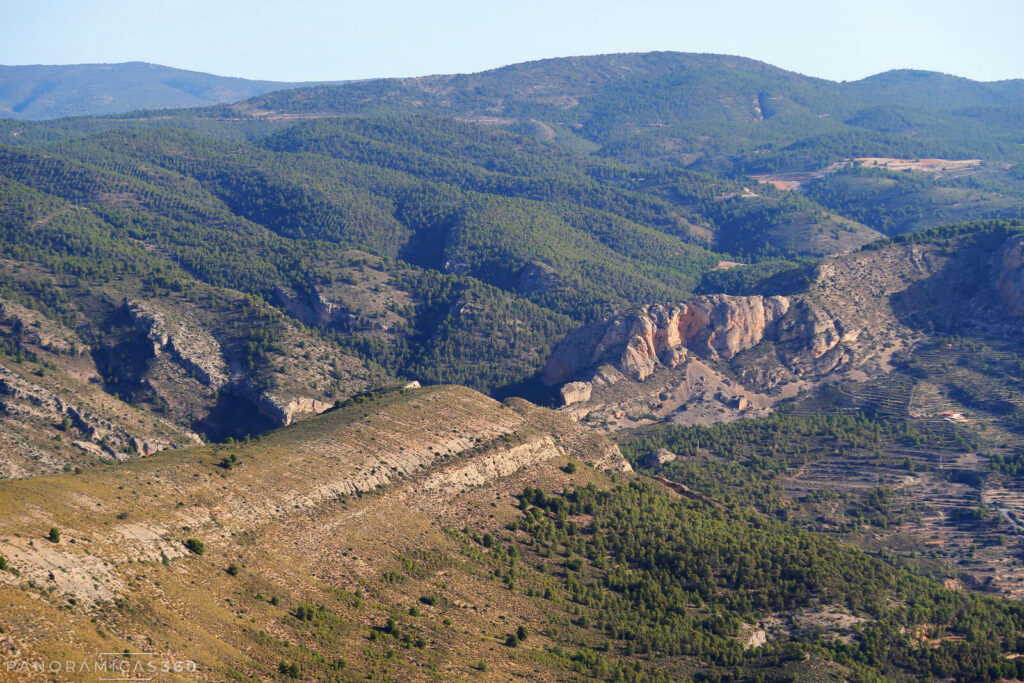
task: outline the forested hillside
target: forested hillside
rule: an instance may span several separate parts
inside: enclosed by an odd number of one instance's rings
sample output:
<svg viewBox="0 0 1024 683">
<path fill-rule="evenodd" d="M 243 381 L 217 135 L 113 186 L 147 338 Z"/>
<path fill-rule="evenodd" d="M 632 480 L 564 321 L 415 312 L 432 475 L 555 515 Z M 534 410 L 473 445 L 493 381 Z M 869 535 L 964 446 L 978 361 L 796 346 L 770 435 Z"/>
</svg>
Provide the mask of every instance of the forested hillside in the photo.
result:
<svg viewBox="0 0 1024 683">
<path fill-rule="evenodd" d="M 733 57 L 655 53 L 541 61 L 473 75 L 369 81 L 278 92 L 231 105 L 40 122 L 0 121 L 0 173 L 4 195 L 4 298 L 28 311 L 8 314 L 19 330 L 42 314 L 92 365 L 74 371 L 132 409 L 161 410 L 178 427 L 214 438 L 240 437 L 321 409 L 360 391 L 408 380 L 460 383 L 500 395 L 525 391 L 554 344 L 573 328 L 632 305 L 684 299 L 804 260 L 850 252 L 883 236 L 967 218 L 1015 215 L 1023 195 L 1010 112 L 1020 101 L 1017 83 L 981 84 L 927 74 L 895 73 L 853 84 L 829 83 Z M 928 154 L 967 157 L 953 171 L 837 163 L 850 156 Z M 22 334 L 7 345 L 13 354 L 57 367 L 55 383 L 72 367 Z M 864 111 L 904 107 L 926 117 L 908 127 L 883 126 Z M 811 174 L 793 189 L 773 176 L 795 168 Z M 970 116 L 992 130 L 956 136 Z M 202 386 L 182 392 L 179 371 Z M 237 316 L 211 304 L 238 300 Z M 717 268 L 753 263 L 735 274 Z"/>
<path fill-rule="evenodd" d="M 904 70 L 845 84 L 813 79 L 733 56 L 652 53 L 546 60 L 476 74 L 367 81 L 274 92 L 231 104 L 46 121 L 0 121 L 0 644 L 26 661 L 78 661 L 82 652 L 157 652 L 212 679 L 401 680 L 518 677 L 534 680 L 1004 680 L 1024 677 L 1024 592 L 1024 499 L 1019 490 L 1024 450 L 1020 316 L 1024 314 L 1024 87 Z"/>
</svg>

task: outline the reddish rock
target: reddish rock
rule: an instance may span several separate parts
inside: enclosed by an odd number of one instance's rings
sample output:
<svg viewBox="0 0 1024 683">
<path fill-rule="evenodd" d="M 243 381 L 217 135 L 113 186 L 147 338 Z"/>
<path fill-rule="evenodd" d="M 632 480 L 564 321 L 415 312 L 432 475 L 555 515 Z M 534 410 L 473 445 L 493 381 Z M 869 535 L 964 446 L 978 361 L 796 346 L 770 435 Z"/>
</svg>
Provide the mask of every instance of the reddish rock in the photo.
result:
<svg viewBox="0 0 1024 683">
<path fill-rule="evenodd" d="M 642 307 L 584 327 L 569 334 L 553 351 L 543 371 L 543 380 L 551 386 L 571 379 L 581 370 L 604 363 L 611 364 L 627 376 L 641 381 L 653 373 L 657 366 L 676 367 L 685 359 L 688 350 L 707 358 L 730 358 L 767 338 L 775 338 L 777 325 L 791 308 L 790 299 L 779 296 L 774 297 L 713 295 L 699 297 L 680 303 Z M 810 319 L 795 321 L 791 326 L 793 333 L 816 328 L 815 324 L 808 325 Z"/>
</svg>

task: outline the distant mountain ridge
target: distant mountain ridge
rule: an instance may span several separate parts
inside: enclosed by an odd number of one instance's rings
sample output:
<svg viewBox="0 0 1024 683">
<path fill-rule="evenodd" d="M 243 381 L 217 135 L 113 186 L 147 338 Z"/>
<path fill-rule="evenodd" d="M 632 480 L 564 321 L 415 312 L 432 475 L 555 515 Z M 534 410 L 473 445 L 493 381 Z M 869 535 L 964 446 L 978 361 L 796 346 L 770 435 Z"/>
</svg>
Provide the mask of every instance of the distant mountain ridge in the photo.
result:
<svg viewBox="0 0 1024 683">
<path fill-rule="evenodd" d="M 141 62 L 108 64 L 0 66 L 0 118 L 43 119 L 71 116 L 106 115 L 142 109 L 156 109 L 206 106 L 245 99 L 276 90 L 312 85 L 312 83 L 293 83 L 226 77 Z"/>
<path fill-rule="evenodd" d="M 590 118 L 605 118 L 614 110 L 628 119 L 635 115 L 664 119 L 665 111 L 633 96 L 623 99 L 620 89 L 644 84 L 648 95 L 679 105 L 672 96 L 707 88 L 708 97 L 696 97 L 665 124 L 697 118 L 702 114 L 724 115 L 732 121 L 760 111 L 765 119 L 797 109 L 817 109 L 846 118 L 864 106 L 862 100 L 889 107 L 916 106 L 929 111 L 992 106 L 1021 106 L 1024 101 L 1024 79 L 982 82 L 943 73 L 911 69 L 892 69 L 857 81 L 837 82 L 793 72 L 745 57 L 710 53 L 646 52 L 554 58 L 517 63 L 481 72 L 341 81 L 284 82 L 227 77 L 142 62 L 96 64 L 0 66 L 0 118 L 36 119 L 117 114 L 136 110 L 199 107 L 250 100 L 253 107 L 298 111 L 348 111 L 353 107 L 456 111 L 484 108 L 513 114 L 525 108 L 564 111 L 576 108 Z M 781 98 L 786 106 L 762 111 L 764 103 Z M 750 103 L 736 101 L 737 93 L 751 89 Z M 379 99 L 366 101 L 369 94 L 379 94 Z"/>
<path fill-rule="evenodd" d="M 480 73 L 369 80 L 340 86 L 323 86 L 268 93 L 233 106 L 240 114 L 276 112 L 307 115 L 372 114 L 415 111 L 485 121 L 540 121 L 559 138 L 578 136 L 599 147 L 599 155 L 646 166 L 684 166 L 698 171 L 755 173 L 820 167 L 841 157 L 868 156 L 867 149 L 898 157 L 998 158 L 1018 160 L 1024 135 L 1024 79 L 984 83 L 939 73 L 907 70 L 891 71 L 854 82 L 837 82 L 806 76 L 751 59 L 729 55 L 653 52 L 550 59 L 516 64 Z"/>
</svg>

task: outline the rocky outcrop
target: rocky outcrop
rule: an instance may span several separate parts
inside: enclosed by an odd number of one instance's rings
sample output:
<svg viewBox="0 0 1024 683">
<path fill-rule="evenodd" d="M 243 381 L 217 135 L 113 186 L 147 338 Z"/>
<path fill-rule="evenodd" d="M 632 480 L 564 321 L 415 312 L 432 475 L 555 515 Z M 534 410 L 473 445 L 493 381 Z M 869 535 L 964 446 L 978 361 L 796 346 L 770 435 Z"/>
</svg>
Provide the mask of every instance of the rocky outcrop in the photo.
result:
<svg viewBox="0 0 1024 683">
<path fill-rule="evenodd" d="M 154 357 L 167 352 L 187 371 L 203 384 L 214 389 L 224 386 L 230 380 L 227 367 L 223 360 L 220 344 L 207 332 L 197 325 L 188 325 L 182 322 L 169 323 L 166 315 L 141 303 L 125 299 L 125 308 L 130 319 L 140 333 L 144 334 L 152 346 Z"/>
<path fill-rule="evenodd" d="M 319 290 L 313 287 L 310 295 L 305 297 L 294 296 L 278 286 L 273 293 L 277 303 L 283 307 L 289 314 L 307 325 L 313 326 L 329 323 L 342 311 L 339 306 L 327 300 Z"/>
<path fill-rule="evenodd" d="M 1024 315 L 1024 236 L 1016 236 L 1007 241 L 998 257 L 996 283 L 1002 300 L 1008 312 L 1016 316 Z"/>
<path fill-rule="evenodd" d="M 594 386 L 589 382 L 568 382 L 560 388 L 560 393 L 564 405 L 569 405 L 580 402 L 585 402 L 589 400 Z"/>
<path fill-rule="evenodd" d="M 714 295 L 698 297 L 681 303 L 653 305 L 631 310 L 581 328 L 571 333 L 554 349 L 543 371 L 542 378 L 548 385 L 557 385 L 575 378 L 581 371 L 607 363 L 634 380 L 643 381 L 659 366 L 675 368 L 691 353 L 706 359 L 729 359 L 765 340 L 789 343 L 795 350 L 794 356 L 804 356 L 800 363 L 800 372 L 817 371 L 816 361 L 837 346 L 844 337 L 841 323 L 832 319 L 815 306 L 801 298 Z M 828 362 L 825 371 L 833 369 L 840 360 Z"/>
<path fill-rule="evenodd" d="M 640 464 L 644 467 L 649 468 L 653 468 L 658 467 L 676 460 L 678 456 L 674 453 L 666 449 L 662 448 L 651 453 L 644 457 Z"/>
<path fill-rule="evenodd" d="M 170 336 L 167 330 L 167 324 L 166 317 L 161 313 L 151 310 L 136 302 L 125 299 L 125 309 L 129 318 L 140 333 L 144 334 L 152 346 L 153 355 L 158 356 L 169 343 Z"/>
<path fill-rule="evenodd" d="M 455 495 L 474 486 L 482 486 L 491 482 L 500 477 L 507 476 L 519 470 L 531 467 L 541 462 L 563 455 L 563 450 L 558 447 L 551 436 L 550 435 L 505 449 L 498 449 L 478 456 L 459 466 L 444 469 L 428 477 L 423 483 L 416 486 L 417 491 L 428 493 L 443 492 L 448 495 Z"/>
<path fill-rule="evenodd" d="M 0 409 L 8 415 L 35 414 L 47 417 L 55 423 L 66 417 L 69 428 L 73 428 L 91 440 L 74 441 L 73 445 L 95 455 L 105 455 L 118 458 L 125 458 L 131 453 L 146 456 L 167 448 L 186 445 L 152 436 L 143 437 L 79 405 L 73 404 L 43 387 L 24 379 L 0 365 Z M 199 436 L 188 434 L 193 442 L 200 442 Z"/>
<path fill-rule="evenodd" d="M 257 407 L 260 413 L 274 422 L 276 426 L 287 426 L 291 424 L 297 414 L 320 414 L 333 407 L 334 403 L 329 403 L 308 397 L 296 397 L 286 401 L 274 395 L 264 393 L 259 396 Z"/>
<path fill-rule="evenodd" d="M 762 628 L 757 627 L 742 623 L 736 637 L 741 646 L 744 650 L 759 648 L 765 646 L 768 641 L 766 631 Z"/>
<path fill-rule="evenodd" d="M 632 468 L 617 445 L 606 439 L 599 437 L 591 430 L 566 420 L 564 415 L 539 407 L 522 399 L 513 398 L 506 401 L 505 405 L 540 430 L 558 434 L 557 442 L 566 455 L 584 460 L 603 470 L 615 472 L 631 472 Z"/>
</svg>

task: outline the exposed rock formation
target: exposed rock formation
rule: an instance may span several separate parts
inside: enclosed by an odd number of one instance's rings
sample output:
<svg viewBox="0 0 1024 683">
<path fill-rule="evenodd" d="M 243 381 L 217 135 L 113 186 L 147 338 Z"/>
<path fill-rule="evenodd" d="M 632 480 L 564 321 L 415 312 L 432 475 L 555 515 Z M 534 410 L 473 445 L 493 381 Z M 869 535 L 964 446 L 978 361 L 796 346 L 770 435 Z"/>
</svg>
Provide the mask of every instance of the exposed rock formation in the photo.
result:
<svg viewBox="0 0 1024 683">
<path fill-rule="evenodd" d="M 198 325 L 185 320 L 169 321 L 166 314 L 142 303 L 126 300 L 125 308 L 134 325 L 152 345 L 154 357 L 165 356 L 181 367 L 188 374 L 210 389 L 222 391 L 251 402 L 261 415 L 269 419 L 269 428 L 275 428 L 290 425 L 298 414 L 319 414 L 333 407 L 334 403 L 292 393 L 309 387 L 295 386 L 270 388 L 259 382 L 239 377 L 237 367 L 233 376 L 225 361 L 220 344 L 213 336 Z M 334 307 L 320 297 L 320 304 L 328 317 L 334 313 Z"/>
<path fill-rule="evenodd" d="M 274 421 L 275 426 L 287 426 L 291 424 L 295 416 L 302 413 L 311 414 L 320 414 L 333 407 L 333 403 L 329 403 L 308 397 L 297 397 L 286 401 L 272 394 L 263 394 L 259 397 L 257 406 L 260 413 Z"/>
<path fill-rule="evenodd" d="M 654 305 L 631 310 L 571 332 L 554 350 L 543 371 L 543 381 L 552 386 L 574 378 L 581 371 L 607 362 L 630 378 L 641 381 L 650 376 L 658 365 L 674 369 L 691 352 L 705 359 L 729 359 L 765 340 L 793 343 L 794 356 L 804 356 L 799 364 L 801 372 L 816 371 L 815 361 L 837 346 L 844 336 L 841 323 L 830 318 L 812 304 L 800 298 L 714 295 L 698 297 L 678 304 Z M 829 372 L 840 360 L 836 360 L 822 369 Z"/>
<path fill-rule="evenodd" d="M 1007 241 L 998 257 L 999 270 L 997 276 L 996 283 L 1005 306 L 1012 315 L 1019 316 L 1024 315 L 1024 236 L 1016 236 Z"/>
<path fill-rule="evenodd" d="M 564 405 L 569 405 L 580 402 L 585 402 L 589 400 L 594 386 L 589 382 L 568 382 L 560 388 L 560 392 Z"/>
<path fill-rule="evenodd" d="M 223 360 L 220 344 L 207 332 L 197 325 L 188 325 L 182 322 L 169 323 L 164 314 L 137 302 L 125 300 L 125 308 L 129 317 L 140 332 L 144 334 L 153 346 L 153 356 L 160 356 L 165 350 L 171 353 L 176 361 L 206 386 L 216 389 L 227 383 L 229 378 L 227 367 Z"/>
<path fill-rule="evenodd" d="M 0 365 L 0 409 L 7 415 L 32 414 L 58 422 L 66 416 L 68 428 L 73 428 L 91 440 L 73 441 L 74 445 L 91 454 L 122 458 L 131 452 L 146 456 L 167 448 L 181 446 L 187 444 L 157 437 L 151 434 L 142 436 L 87 409 L 69 402 L 45 388 L 24 379 Z M 197 435 L 187 434 L 192 443 L 202 442 Z"/>
<path fill-rule="evenodd" d="M 662 448 L 651 453 L 644 458 L 641 463 L 644 467 L 651 468 L 660 466 L 676 460 L 678 456 L 674 453 L 666 449 Z"/>
<path fill-rule="evenodd" d="M 342 311 L 337 305 L 327 300 L 321 292 L 314 287 L 310 295 L 305 297 L 293 296 L 278 286 L 274 293 L 278 303 L 283 306 L 288 313 L 305 324 L 313 326 L 330 322 Z"/>
<path fill-rule="evenodd" d="M 737 635 L 737 639 L 740 643 L 744 650 L 759 648 L 765 646 L 768 641 L 766 631 L 762 628 L 755 627 L 747 624 L 742 624 Z"/>
<path fill-rule="evenodd" d="M 495 479 L 506 476 L 544 461 L 563 455 L 563 451 L 557 446 L 552 436 L 544 436 L 537 439 L 505 449 L 496 449 L 471 459 L 465 464 L 459 467 L 449 468 L 432 475 L 415 488 L 420 491 L 428 493 L 443 492 L 448 495 L 454 495 L 474 486 L 482 486 Z"/>
</svg>

